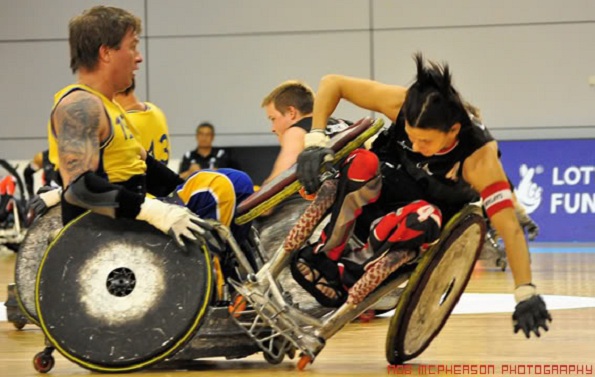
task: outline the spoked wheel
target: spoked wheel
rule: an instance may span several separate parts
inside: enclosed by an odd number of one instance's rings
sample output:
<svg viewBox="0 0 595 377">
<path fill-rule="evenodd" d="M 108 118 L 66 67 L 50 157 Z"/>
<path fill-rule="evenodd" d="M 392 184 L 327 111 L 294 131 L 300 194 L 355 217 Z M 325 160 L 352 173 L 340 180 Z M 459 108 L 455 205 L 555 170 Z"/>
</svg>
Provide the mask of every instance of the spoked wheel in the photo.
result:
<svg viewBox="0 0 595 377">
<path fill-rule="evenodd" d="M 387 338 L 386 351 L 387 361 L 392 364 L 399 364 L 416 357 L 426 349 L 445 324 L 452 310 L 458 301 L 466 286 L 484 241 L 485 233 L 485 224 L 479 206 L 468 206 L 450 221 L 442 233 L 440 242 L 427 251 L 409 281 L 398 303 L 391 321 Z"/>
</svg>

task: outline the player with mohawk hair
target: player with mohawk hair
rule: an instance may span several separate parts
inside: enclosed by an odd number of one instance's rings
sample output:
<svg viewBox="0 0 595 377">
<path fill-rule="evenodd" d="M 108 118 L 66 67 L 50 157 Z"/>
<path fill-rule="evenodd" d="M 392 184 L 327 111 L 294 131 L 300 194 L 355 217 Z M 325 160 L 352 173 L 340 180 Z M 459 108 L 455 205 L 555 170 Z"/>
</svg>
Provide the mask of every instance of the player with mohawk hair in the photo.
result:
<svg viewBox="0 0 595 377">
<path fill-rule="evenodd" d="M 468 113 L 463 99 L 453 86 L 449 66 L 425 61 L 420 52 L 414 56 L 417 70 L 416 81 L 408 88 L 340 75 L 326 75 L 320 83 L 313 112 L 313 129 L 305 136 L 305 149 L 298 158 L 297 176 L 308 193 L 315 193 L 320 185 L 320 167 L 332 159 L 332 151 L 326 148 L 327 139 L 322 129 L 342 98 L 362 108 L 383 114 L 394 123 L 375 140 L 370 150 L 356 150 L 345 161 L 338 174 L 337 198 L 331 210 L 331 219 L 317 242 L 302 249 L 292 263 L 292 271 L 297 281 L 324 305 L 341 306 L 339 313 L 352 309 L 399 267 L 412 261 L 438 239 L 443 225 L 466 205 L 481 198 L 491 223 L 503 239 L 514 279 L 516 306 L 513 316 L 515 334 L 521 329 L 528 339 L 532 331 L 540 337 L 540 328 L 548 330 L 547 322 L 552 318 L 532 282 L 529 254 L 526 239 L 515 213 L 511 191 L 507 178 L 498 158 L 498 146 L 486 127 Z M 364 263 L 355 263 L 342 257 L 346 244 L 352 233 L 366 244 L 362 250 Z"/>
</svg>

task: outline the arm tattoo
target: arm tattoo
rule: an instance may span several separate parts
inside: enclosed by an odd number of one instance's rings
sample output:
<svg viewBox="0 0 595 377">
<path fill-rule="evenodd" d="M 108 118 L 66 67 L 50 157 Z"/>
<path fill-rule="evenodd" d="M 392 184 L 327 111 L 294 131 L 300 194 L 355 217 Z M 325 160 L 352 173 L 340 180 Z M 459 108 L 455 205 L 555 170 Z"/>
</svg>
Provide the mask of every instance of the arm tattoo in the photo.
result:
<svg viewBox="0 0 595 377">
<path fill-rule="evenodd" d="M 59 131 L 57 140 L 59 153 L 60 169 L 67 178 L 65 184 L 69 184 L 82 173 L 91 170 L 93 171 L 97 169 L 99 158 L 99 129 L 102 106 L 97 103 L 97 101 L 91 98 L 82 98 L 72 103 L 62 105 L 60 111 L 56 113 L 56 119 Z"/>
</svg>

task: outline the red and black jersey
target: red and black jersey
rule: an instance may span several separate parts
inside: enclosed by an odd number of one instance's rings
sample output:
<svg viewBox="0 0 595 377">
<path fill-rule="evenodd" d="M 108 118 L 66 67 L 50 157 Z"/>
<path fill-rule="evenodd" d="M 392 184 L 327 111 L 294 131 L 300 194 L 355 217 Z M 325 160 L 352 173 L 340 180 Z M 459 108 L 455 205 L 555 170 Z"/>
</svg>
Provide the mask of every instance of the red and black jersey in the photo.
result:
<svg viewBox="0 0 595 377">
<path fill-rule="evenodd" d="M 462 169 L 464 161 L 473 153 L 487 143 L 494 140 L 485 126 L 475 119 L 466 124 L 462 124 L 457 143 L 446 151 L 427 157 L 412 150 L 412 145 L 405 131 L 405 118 L 402 110 L 395 122 L 376 139 L 372 147 L 372 151 L 377 154 L 381 162 L 381 170 L 383 177 L 383 188 L 378 205 L 390 208 L 397 208 L 414 200 L 425 200 L 439 207 L 447 219 L 460 210 L 465 204 L 479 199 L 478 195 L 462 177 Z"/>
</svg>

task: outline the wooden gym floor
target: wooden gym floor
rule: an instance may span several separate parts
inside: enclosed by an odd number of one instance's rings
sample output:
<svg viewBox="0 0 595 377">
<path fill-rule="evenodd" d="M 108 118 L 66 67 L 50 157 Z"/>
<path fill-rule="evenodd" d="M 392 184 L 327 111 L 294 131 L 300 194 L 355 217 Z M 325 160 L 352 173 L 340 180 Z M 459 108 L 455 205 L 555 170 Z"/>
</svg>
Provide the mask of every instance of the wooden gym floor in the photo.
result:
<svg viewBox="0 0 595 377">
<path fill-rule="evenodd" d="M 440 334 L 425 352 L 401 369 L 388 369 L 384 354 L 384 345 L 389 318 L 378 318 L 368 323 L 353 322 L 330 340 L 317 359 L 302 372 L 295 370 L 295 361 L 287 360 L 277 366 L 269 365 L 259 353 L 243 360 L 208 359 L 198 362 L 192 370 L 178 371 L 150 370 L 134 373 L 133 376 L 228 376 L 232 375 L 253 376 L 381 376 L 393 374 L 426 375 L 478 375 L 482 370 L 494 375 L 524 376 L 545 374 L 548 370 L 550 375 L 583 375 L 594 374 L 595 358 L 595 246 L 568 248 L 549 247 L 532 249 L 534 280 L 540 292 L 544 294 L 554 320 L 549 331 L 540 338 L 527 340 L 519 334 L 512 334 L 511 315 L 513 307 L 512 294 L 512 279 L 510 271 L 502 272 L 477 266 L 463 297 Z M 0 377 L 40 376 L 32 367 L 32 357 L 43 348 L 43 336 L 41 330 L 29 324 L 20 332 L 5 320 L 5 312 L 0 323 Z M 13 281 L 15 254 L 2 252 L 0 256 L 0 302 L 6 301 L 6 285 Z M 85 376 L 93 374 L 55 353 L 56 365 L 48 374 L 55 376 Z M 445 368 L 452 368 L 450 374 Z"/>
</svg>

